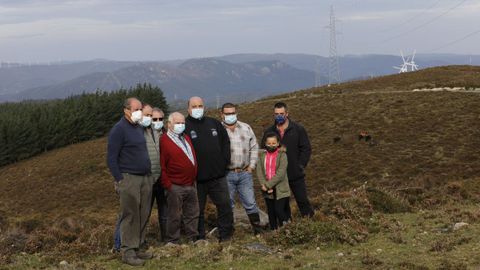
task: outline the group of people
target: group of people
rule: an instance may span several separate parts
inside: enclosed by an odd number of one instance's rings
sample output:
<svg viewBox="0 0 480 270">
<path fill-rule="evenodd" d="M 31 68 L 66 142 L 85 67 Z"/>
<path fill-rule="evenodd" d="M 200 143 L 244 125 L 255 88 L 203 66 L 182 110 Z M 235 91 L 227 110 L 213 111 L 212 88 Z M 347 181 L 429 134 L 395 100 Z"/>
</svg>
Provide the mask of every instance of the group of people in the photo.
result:
<svg viewBox="0 0 480 270">
<path fill-rule="evenodd" d="M 187 118 L 179 112 L 170 113 L 164 127 L 164 111 L 131 97 L 124 102 L 124 116 L 109 132 L 107 162 L 114 180 L 114 186 L 120 201 L 120 211 L 115 234 L 115 247 L 122 252 L 122 262 L 139 267 L 154 256 L 146 250 L 145 234 L 153 204 L 157 204 L 161 239 L 168 246 L 178 245 L 183 231 L 187 240 L 195 244 L 206 242 L 205 209 L 208 196 L 216 207 L 217 217 L 218 238 L 221 242 L 231 240 L 234 230 L 233 210 L 237 193 L 247 214 L 255 234 L 261 233 L 264 228 L 260 221 L 259 209 L 256 202 L 252 174 L 256 173 L 267 208 L 270 229 L 274 230 L 291 221 L 289 198 L 292 192 L 303 217 L 313 217 L 314 211 L 308 199 L 305 181 L 305 169 L 311 156 L 311 147 L 305 128 L 289 118 L 287 105 L 281 101 L 274 105 L 274 125 L 266 129 L 259 146 L 251 126 L 238 120 L 237 107 L 231 103 L 225 103 L 221 109 L 221 121 L 204 115 L 205 105 L 200 97 L 189 98 Z"/>
</svg>

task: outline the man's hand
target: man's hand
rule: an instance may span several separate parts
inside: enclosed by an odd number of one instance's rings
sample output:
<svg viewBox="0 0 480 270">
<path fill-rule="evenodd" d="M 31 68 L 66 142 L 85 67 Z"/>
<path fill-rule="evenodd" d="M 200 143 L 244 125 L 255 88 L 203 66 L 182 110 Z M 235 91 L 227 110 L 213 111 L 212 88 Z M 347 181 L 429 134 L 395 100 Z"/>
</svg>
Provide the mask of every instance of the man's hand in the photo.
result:
<svg viewBox="0 0 480 270">
<path fill-rule="evenodd" d="M 246 168 L 245 171 L 251 174 L 252 174 L 252 173 L 254 169 L 253 168 L 249 166 L 249 167 Z"/>
<path fill-rule="evenodd" d="M 262 191 L 266 192 L 267 190 L 266 186 L 264 185 L 263 184 L 261 188 L 262 190 Z"/>
<path fill-rule="evenodd" d="M 272 194 L 273 193 L 273 189 L 269 189 L 267 192 L 268 194 Z"/>
<path fill-rule="evenodd" d="M 114 180 L 114 189 L 117 194 L 121 193 L 120 192 L 119 187 L 119 185 L 122 180 L 118 181 Z"/>
</svg>

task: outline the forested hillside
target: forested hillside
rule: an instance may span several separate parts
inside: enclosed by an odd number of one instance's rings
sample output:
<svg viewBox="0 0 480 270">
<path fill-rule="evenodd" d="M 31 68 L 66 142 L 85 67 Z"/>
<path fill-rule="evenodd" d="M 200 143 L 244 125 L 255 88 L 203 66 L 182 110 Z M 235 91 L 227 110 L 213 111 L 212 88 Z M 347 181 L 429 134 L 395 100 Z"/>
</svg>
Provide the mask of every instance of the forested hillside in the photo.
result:
<svg viewBox="0 0 480 270">
<path fill-rule="evenodd" d="M 101 137 L 107 134 L 114 123 L 118 121 L 123 114 L 123 102 L 127 97 L 135 96 L 143 101 L 166 110 L 167 106 L 163 93 L 160 89 L 149 84 L 140 84 L 133 88 L 120 90 L 112 92 L 106 92 L 98 91 L 92 94 L 84 94 L 61 100 L 39 101 L 26 101 L 18 103 L 8 103 L 0 104 L 0 167 L 35 155 L 40 153 L 67 145 Z"/>
</svg>

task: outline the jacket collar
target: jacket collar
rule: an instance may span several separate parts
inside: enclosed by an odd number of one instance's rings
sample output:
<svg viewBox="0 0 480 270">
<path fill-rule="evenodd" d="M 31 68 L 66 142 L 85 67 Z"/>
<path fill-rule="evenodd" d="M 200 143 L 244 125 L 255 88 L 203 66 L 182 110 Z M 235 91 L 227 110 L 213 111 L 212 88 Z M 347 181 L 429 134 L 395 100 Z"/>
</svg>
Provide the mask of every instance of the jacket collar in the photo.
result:
<svg viewBox="0 0 480 270">
<path fill-rule="evenodd" d="M 194 123 L 203 123 L 205 120 L 206 116 L 204 116 L 200 119 L 196 119 L 189 115 L 188 114 L 187 119 L 190 121 Z"/>
</svg>

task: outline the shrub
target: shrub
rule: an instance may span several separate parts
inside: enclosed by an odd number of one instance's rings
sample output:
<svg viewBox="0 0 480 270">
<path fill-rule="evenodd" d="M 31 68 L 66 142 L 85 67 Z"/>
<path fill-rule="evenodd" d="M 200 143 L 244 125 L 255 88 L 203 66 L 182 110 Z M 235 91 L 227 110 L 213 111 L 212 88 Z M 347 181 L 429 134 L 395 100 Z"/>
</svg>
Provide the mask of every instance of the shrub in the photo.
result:
<svg viewBox="0 0 480 270">
<path fill-rule="evenodd" d="M 371 187 L 366 189 L 368 198 L 374 209 L 374 210 L 379 211 L 385 213 L 399 213 L 408 212 L 412 210 L 412 209 L 408 202 L 404 200 L 397 195 L 389 191 Z"/>
</svg>

